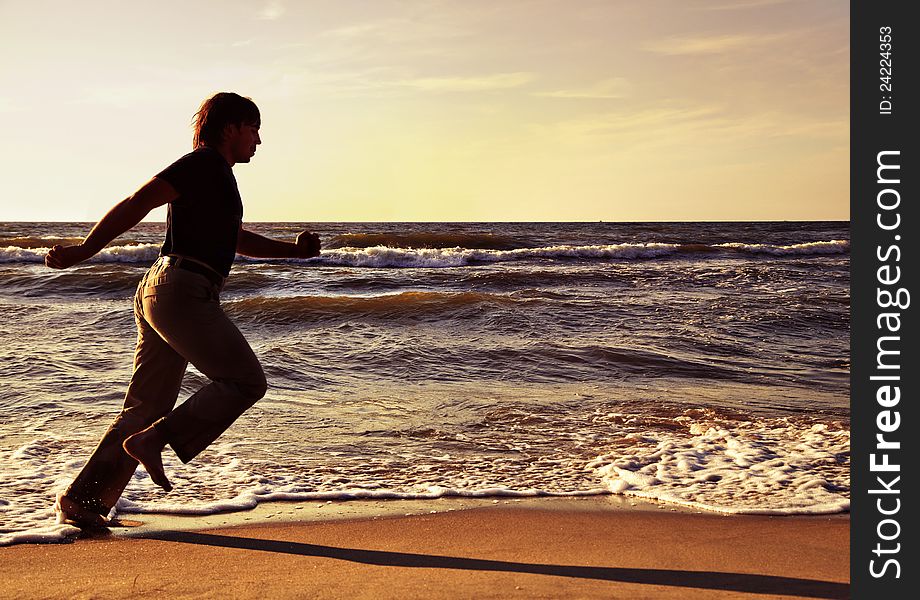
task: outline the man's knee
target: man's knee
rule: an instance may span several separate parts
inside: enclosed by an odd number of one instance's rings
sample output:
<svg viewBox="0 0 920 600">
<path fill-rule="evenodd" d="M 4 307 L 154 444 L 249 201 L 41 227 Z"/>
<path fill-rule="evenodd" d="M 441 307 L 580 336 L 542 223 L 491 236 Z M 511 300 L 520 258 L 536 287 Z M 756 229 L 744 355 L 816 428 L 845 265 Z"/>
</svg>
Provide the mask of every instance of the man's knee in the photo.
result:
<svg viewBox="0 0 920 600">
<path fill-rule="evenodd" d="M 124 436 L 131 435 L 146 428 L 163 415 L 161 412 L 153 413 L 147 410 L 143 410 L 144 407 L 129 407 L 122 410 L 115 418 L 109 429 L 117 430 Z"/>
<path fill-rule="evenodd" d="M 258 375 L 253 376 L 246 381 L 238 384 L 240 391 L 246 400 L 253 404 L 264 397 L 267 390 L 267 382 L 263 371 L 259 370 Z"/>
</svg>

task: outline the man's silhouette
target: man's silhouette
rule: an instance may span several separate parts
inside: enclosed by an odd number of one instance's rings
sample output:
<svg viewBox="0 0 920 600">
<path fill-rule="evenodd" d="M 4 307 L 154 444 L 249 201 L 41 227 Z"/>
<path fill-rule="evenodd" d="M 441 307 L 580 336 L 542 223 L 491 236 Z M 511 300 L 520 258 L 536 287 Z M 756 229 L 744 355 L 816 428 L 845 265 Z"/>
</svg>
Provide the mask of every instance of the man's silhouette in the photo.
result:
<svg viewBox="0 0 920 600">
<path fill-rule="evenodd" d="M 242 225 L 243 206 L 231 167 L 250 161 L 260 143 L 260 112 L 251 100 L 232 93 L 218 93 L 204 102 L 195 117 L 194 150 L 163 170 L 128 198 L 118 203 L 99 221 L 80 245 L 52 247 L 44 261 L 49 268 L 63 269 L 90 258 L 118 236 L 135 226 L 153 209 L 168 203 L 166 238 L 158 258 L 138 285 L 134 306 L 138 334 L 133 373 L 122 409 L 79 474 L 57 502 L 63 520 L 83 526 L 103 525 L 140 461 L 153 481 L 168 491 L 172 489 L 162 467 L 161 452 L 168 443 L 183 462 L 188 462 L 208 446 L 266 392 L 266 380 L 260 364 L 246 340 L 221 309 L 219 295 L 236 254 L 266 258 L 308 258 L 319 255 L 319 236 L 304 231 L 292 243 L 277 241 L 246 231 Z M 174 409 L 188 362 L 211 381 Z"/>
</svg>

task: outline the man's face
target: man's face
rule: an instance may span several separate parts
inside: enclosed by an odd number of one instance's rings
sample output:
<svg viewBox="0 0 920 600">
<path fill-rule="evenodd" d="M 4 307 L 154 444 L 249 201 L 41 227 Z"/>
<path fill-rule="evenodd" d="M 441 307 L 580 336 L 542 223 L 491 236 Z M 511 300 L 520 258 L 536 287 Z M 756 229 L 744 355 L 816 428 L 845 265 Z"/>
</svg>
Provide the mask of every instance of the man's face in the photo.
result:
<svg viewBox="0 0 920 600">
<path fill-rule="evenodd" d="M 244 123 L 238 126 L 234 125 L 229 125 L 226 140 L 234 158 L 236 163 L 248 163 L 256 151 L 256 146 L 262 143 L 259 134 L 259 124 L 250 124 Z"/>
</svg>

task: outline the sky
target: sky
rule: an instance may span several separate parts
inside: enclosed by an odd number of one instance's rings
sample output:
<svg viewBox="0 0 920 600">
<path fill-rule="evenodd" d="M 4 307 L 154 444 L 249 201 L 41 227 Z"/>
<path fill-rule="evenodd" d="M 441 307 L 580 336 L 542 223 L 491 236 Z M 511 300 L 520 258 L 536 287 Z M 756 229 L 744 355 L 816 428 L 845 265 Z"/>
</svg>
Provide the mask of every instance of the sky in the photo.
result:
<svg viewBox="0 0 920 600">
<path fill-rule="evenodd" d="M 191 148 L 191 119 L 203 99 L 221 90 L 252 97 L 262 112 L 262 144 L 251 163 L 234 166 L 245 208 L 244 221 L 576 221 L 845 220 L 849 218 L 849 2 L 842 0 L 286 0 L 125 2 L 0 0 L 0 116 L 5 134 L 0 149 L 0 221 L 93 221 Z M 165 207 L 147 217 L 163 221 Z"/>
</svg>

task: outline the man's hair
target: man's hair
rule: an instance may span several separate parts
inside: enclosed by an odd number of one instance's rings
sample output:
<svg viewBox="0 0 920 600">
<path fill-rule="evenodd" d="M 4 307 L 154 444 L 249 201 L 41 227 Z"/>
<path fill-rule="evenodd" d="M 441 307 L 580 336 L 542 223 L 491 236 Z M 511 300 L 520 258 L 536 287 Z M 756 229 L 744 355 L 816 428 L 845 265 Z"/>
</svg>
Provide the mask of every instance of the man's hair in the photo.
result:
<svg viewBox="0 0 920 600">
<path fill-rule="evenodd" d="M 234 125 L 239 126 L 245 123 L 257 126 L 260 124 L 260 113 L 254 102 L 250 99 L 231 92 L 220 92 L 205 100 L 194 117 L 193 124 L 194 129 L 193 148 L 204 146 L 217 146 L 222 142 L 224 128 L 228 125 Z"/>
</svg>

